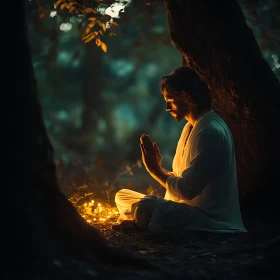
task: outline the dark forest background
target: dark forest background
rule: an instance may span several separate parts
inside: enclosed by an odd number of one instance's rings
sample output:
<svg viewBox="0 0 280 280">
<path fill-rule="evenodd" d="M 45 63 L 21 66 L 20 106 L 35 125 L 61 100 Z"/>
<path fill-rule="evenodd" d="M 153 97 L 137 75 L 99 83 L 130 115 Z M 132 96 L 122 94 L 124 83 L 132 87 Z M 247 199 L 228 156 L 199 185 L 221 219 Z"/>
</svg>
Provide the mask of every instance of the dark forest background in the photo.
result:
<svg viewBox="0 0 280 280">
<path fill-rule="evenodd" d="M 278 173 L 279 143 L 277 136 L 280 97 L 279 92 L 279 1 L 250 0 L 241 2 L 242 9 L 260 47 L 260 52 L 235 0 L 182 0 L 169 0 L 166 5 L 156 0 L 149 0 L 150 5 L 134 0 L 118 20 L 117 36 L 112 37 L 105 35 L 104 40 L 108 49 L 106 53 L 93 43 L 83 44 L 80 19 L 62 11 L 54 18 L 53 0 L 23 0 L 17 2 L 20 10 L 15 28 L 3 28 L 6 48 L 3 52 L 4 70 L 3 87 L 5 91 L 3 131 L 4 140 L 2 161 L 7 165 L 2 182 L 2 234 L 2 279 L 30 278 L 39 279 L 88 279 L 97 274 L 111 276 L 105 279 L 127 279 L 141 267 L 152 268 L 157 263 L 161 268 L 176 269 L 175 263 L 180 259 L 178 269 L 184 278 L 190 274 L 188 270 L 197 267 L 199 275 L 202 267 L 196 258 L 200 255 L 207 261 L 201 249 L 212 248 L 217 253 L 216 244 L 225 244 L 218 236 L 204 244 L 196 232 L 187 234 L 186 247 L 181 251 L 183 240 L 176 236 L 180 249 L 150 236 L 140 234 L 130 235 L 113 233 L 109 224 L 97 224 L 93 226 L 81 216 L 71 203 L 75 197 L 89 199 L 88 193 L 98 202 L 102 200 L 113 204 L 113 195 L 119 188 L 126 187 L 146 192 L 161 192 L 159 188 L 147 174 L 141 164 L 139 148 L 139 136 L 144 132 L 149 133 L 161 148 L 166 169 L 170 166 L 177 139 L 184 123 L 176 124 L 164 110 L 164 104 L 158 88 L 160 77 L 184 62 L 199 74 L 211 86 L 215 98 L 214 107 L 228 122 L 235 138 L 240 192 L 243 204 L 242 215 L 248 218 L 251 239 L 254 229 L 272 233 L 269 229 L 279 225 Z M 244 244 L 251 244 L 245 238 L 239 243 L 241 252 L 233 241 L 232 252 L 240 263 L 244 263 L 244 255 L 251 267 L 240 266 L 240 272 L 251 270 L 258 277 L 264 264 L 265 280 L 280 257 L 273 254 L 252 266 L 252 259 L 244 250 Z M 152 266 L 125 250 L 126 244 L 133 251 L 144 252 L 150 246 L 155 255 Z M 273 240 L 262 244 L 253 238 L 255 257 L 259 259 L 259 251 L 275 247 Z M 220 272 L 227 267 L 236 276 L 240 278 L 234 260 L 230 268 L 226 259 L 214 280 L 225 276 Z M 9 1 L 3 1 L 3 12 L 11 9 Z M 156 279 L 139 271 L 141 279 Z M 227 254 L 226 247 L 218 251 Z M 202 274 L 209 276 L 208 270 L 203 270 Z M 16 21 L 7 20 L 5 26 Z M 274 241 L 279 242 L 279 233 Z M 107 3 L 113 0 L 102 0 Z"/>
<path fill-rule="evenodd" d="M 162 189 L 149 176 L 141 165 L 139 138 L 142 133 L 148 133 L 161 149 L 165 168 L 170 169 L 178 138 L 186 122 L 176 123 L 170 115 L 165 113 L 165 104 L 159 89 L 160 78 L 182 64 L 182 55 L 171 43 L 165 4 L 155 2 L 149 5 L 143 1 L 134 0 L 125 8 L 125 12 L 120 13 L 120 18 L 115 20 L 119 25 L 116 29 L 117 36 L 103 36 L 107 47 L 107 52 L 96 46 L 94 42 L 82 43 L 81 21 L 78 17 L 54 8 L 46 9 L 47 1 L 28 1 L 28 19 L 29 41 L 32 53 L 33 63 L 44 120 L 48 135 L 54 148 L 59 184 L 64 194 L 68 196 L 80 186 L 86 192 L 92 191 L 95 196 L 112 203 L 114 194 L 118 189 L 126 187 L 148 193 L 154 192 L 161 194 Z M 252 29 L 263 55 L 276 75 L 280 80 L 280 1 L 250 1 L 241 0 L 240 3 L 248 24 Z"/>
</svg>

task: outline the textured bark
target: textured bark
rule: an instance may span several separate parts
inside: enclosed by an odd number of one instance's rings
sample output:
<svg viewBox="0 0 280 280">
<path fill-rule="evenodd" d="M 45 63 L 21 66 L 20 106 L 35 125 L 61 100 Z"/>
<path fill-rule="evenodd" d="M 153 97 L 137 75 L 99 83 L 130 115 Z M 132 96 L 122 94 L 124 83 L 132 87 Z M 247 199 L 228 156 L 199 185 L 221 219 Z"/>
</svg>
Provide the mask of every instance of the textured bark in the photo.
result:
<svg viewBox="0 0 280 280">
<path fill-rule="evenodd" d="M 9 125 L 12 129 L 8 139 L 12 148 L 9 152 L 7 165 L 11 168 L 14 175 L 8 182 L 8 189 L 14 194 L 13 206 L 8 214 L 10 219 L 17 217 L 16 229 L 10 226 L 9 231 L 10 237 L 16 235 L 6 249 L 13 254 L 17 249 L 24 269 L 29 269 L 31 273 L 44 275 L 44 266 L 51 260 L 60 256 L 82 257 L 85 252 L 101 259 L 106 258 L 106 254 L 110 251 L 111 256 L 120 255 L 110 249 L 105 238 L 101 235 L 99 231 L 85 222 L 72 205 L 61 193 L 57 184 L 56 169 L 53 159 L 53 150 L 44 125 L 41 109 L 37 96 L 37 89 L 33 71 L 31 56 L 27 36 L 27 31 L 25 17 L 25 0 L 20 1 L 21 21 L 19 34 L 15 39 L 17 47 L 21 50 L 21 58 L 16 62 L 20 74 L 17 88 L 11 87 L 11 94 L 7 94 L 6 103 L 10 108 L 8 117 L 10 121 Z"/>
<path fill-rule="evenodd" d="M 53 150 L 44 125 L 41 107 L 38 101 L 36 81 L 34 76 L 30 51 L 27 36 L 25 0 L 20 0 L 19 5 L 21 15 L 18 35 L 13 37 L 13 42 L 20 50 L 20 59 L 16 59 L 17 70 L 20 74 L 17 83 L 4 80 L 4 82 L 10 85 L 10 90 L 5 99 L 5 104 L 9 109 L 6 116 L 9 121 L 5 146 L 9 152 L 4 154 L 3 158 L 12 174 L 7 182 L 6 188 L 10 197 L 14 198 L 4 215 L 7 220 L 2 221 L 6 230 L 2 230 L 4 243 L 0 250 L 4 256 L 2 273 L 3 279 L 29 278 L 36 279 L 63 279 L 59 276 L 59 267 L 57 272 L 52 261 L 56 259 L 76 260 L 85 261 L 105 274 L 108 264 L 111 268 L 107 274 L 117 275 L 118 271 L 125 271 L 125 267 L 130 267 L 130 274 L 134 268 L 158 271 L 160 270 L 148 261 L 129 251 L 111 248 L 102 234 L 95 228 L 86 223 L 73 206 L 61 192 L 57 184 L 56 169 L 53 159 Z M 7 77 L 13 79 L 15 73 L 7 71 Z M 6 199 L 7 195 L 3 192 L 2 196 Z M 13 49 L 6 52 L 12 54 Z"/>
<path fill-rule="evenodd" d="M 241 205 L 242 212 L 244 217 L 249 217 L 253 214 L 258 215 L 262 214 L 266 220 L 272 214 L 279 214 L 275 204 L 278 200 L 278 160 L 279 156 L 278 141 L 276 136 L 278 125 L 278 106 L 280 99 L 280 86 L 279 81 L 262 55 L 252 31 L 247 25 L 241 9 L 237 1 L 233 0 L 226 1 L 222 0 L 171 0 L 166 1 L 170 28 L 170 35 L 173 43 L 183 56 L 185 64 L 194 70 L 208 85 L 213 95 L 213 108 L 223 117 L 230 127 L 234 138 L 235 144 Z"/>
<path fill-rule="evenodd" d="M 34 234 L 33 239 L 34 250 L 40 250 L 40 247 L 45 247 L 46 250 L 53 249 L 53 253 L 57 253 L 57 242 L 60 242 L 60 247 L 75 251 L 75 249 L 85 249 L 85 243 L 89 242 L 87 246 L 93 242 L 95 251 L 99 246 L 107 246 L 105 239 L 101 236 L 97 230 L 85 223 L 76 210 L 60 191 L 57 183 L 56 170 L 53 159 L 53 150 L 46 131 L 43 120 L 41 107 L 38 101 L 36 81 L 34 77 L 30 50 L 27 38 L 27 31 L 25 19 L 25 12 L 24 5 L 25 1 L 21 1 L 22 5 L 21 9 L 22 17 L 21 30 L 18 42 L 23 57 L 18 65 L 21 73 L 21 87 L 14 94 L 9 96 L 8 102 L 13 105 L 15 115 L 13 127 L 17 128 L 18 135 L 15 139 L 15 143 L 13 153 L 18 160 L 16 164 L 17 173 L 20 174 L 21 183 L 24 187 L 18 188 L 18 199 L 23 208 L 22 223 L 29 226 L 27 230 Z M 63 244 L 59 241 L 63 240 Z"/>
</svg>

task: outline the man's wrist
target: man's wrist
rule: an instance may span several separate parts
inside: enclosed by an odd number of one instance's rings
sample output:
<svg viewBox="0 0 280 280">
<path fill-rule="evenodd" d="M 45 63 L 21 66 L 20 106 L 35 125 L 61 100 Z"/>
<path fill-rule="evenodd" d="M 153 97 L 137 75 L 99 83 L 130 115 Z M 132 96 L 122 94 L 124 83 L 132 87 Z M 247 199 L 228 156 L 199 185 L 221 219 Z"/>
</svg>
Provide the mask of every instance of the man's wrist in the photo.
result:
<svg viewBox="0 0 280 280">
<path fill-rule="evenodd" d="M 173 175 L 168 172 L 168 171 L 164 169 L 160 166 L 159 167 L 153 170 L 153 172 L 150 172 L 150 175 L 164 187 L 166 186 L 166 182 L 168 177 L 171 175 Z"/>
</svg>

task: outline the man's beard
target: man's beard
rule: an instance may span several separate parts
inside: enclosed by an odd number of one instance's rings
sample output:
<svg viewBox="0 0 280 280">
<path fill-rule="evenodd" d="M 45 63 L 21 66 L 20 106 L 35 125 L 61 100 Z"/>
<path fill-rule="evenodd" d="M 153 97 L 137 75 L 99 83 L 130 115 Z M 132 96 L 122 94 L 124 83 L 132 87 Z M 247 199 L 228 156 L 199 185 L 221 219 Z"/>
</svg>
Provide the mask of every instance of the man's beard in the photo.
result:
<svg viewBox="0 0 280 280">
<path fill-rule="evenodd" d="M 171 112 L 171 114 L 175 120 L 177 122 L 178 122 L 182 121 L 185 117 L 185 115 L 179 113 L 173 112 Z"/>
</svg>

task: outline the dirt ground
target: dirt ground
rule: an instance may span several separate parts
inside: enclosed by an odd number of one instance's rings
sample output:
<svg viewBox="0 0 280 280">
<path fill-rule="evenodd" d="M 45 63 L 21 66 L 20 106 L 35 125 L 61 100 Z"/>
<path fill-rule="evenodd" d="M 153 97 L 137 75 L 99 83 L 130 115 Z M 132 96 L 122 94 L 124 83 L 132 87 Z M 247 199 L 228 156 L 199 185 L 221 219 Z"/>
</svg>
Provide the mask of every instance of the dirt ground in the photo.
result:
<svg viewBox="0 0 280 280">
<path fill-rule="evenodd" d="M 114 255 L 108 254 L 102 261 L 98 257 L 91 258 L 89 262 L 83 262 L 72 260 L 54 260 L 52 264 L 53 276 L 49 276 L 48 279 L 102 279 L 119 280 L 142 279 L 146 280 L 153 279 L 172 279 L 176 280 L 189 279 L 280 279 L 279 267 L 280 263 L 280 229 L 278 225 L 268 232 L 229 234 L 190 231 L 182 235 L 161 235 L 149 232 L 130 231 L 124 232 L 113 231 L 110 224 L 97 224 L 95 225 L 108 241 L 111 248 L 118 252 L 124 250 L 127 254 L 123 262 L 118 254 Z M 132 252 L 131 261 L 127 260 Z"/>
<path fill-rule="evenodd" d="M 278 266 L 280 265 L 280 231 L 276 228 L 270 232 L 254 234 L 251 233 L 227 234 L 190 231 L 182 236 L 160 235 L 147 232 L 117 232 L 113 231 L 107 226 L 100 226 L 100 230 L 112 245 L 118 247 L 126 247 L 133 251 L 145 256 L 153 262 L 159 264 L 171 271 L 177 272 L 181 275 L 188 275 L 192 278 L 215 279 L 248 279 L 248 277 L 256 279 L 280 279 Z"/>
</svg>

